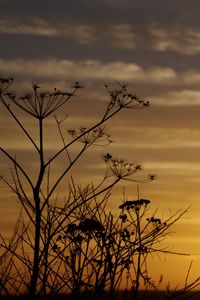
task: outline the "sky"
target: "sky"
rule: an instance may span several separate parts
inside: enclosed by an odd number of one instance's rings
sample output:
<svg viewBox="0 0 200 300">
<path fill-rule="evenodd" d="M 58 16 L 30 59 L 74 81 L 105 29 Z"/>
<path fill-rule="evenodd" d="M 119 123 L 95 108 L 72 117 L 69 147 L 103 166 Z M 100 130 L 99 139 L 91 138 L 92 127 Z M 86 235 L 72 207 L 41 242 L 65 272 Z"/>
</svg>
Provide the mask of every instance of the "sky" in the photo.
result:
<svg viewBox="0 0 200 300">
<path fill-rule="evenodd" d="M 108 123 L 108 129 L 114 141 L 107 149 L 96 149 L 81 161 L 81 167 L 84 172 L 84 177 L 76 178 L 85 182 L 97 179 L 103 170 L 102 153 L 109 151 L 118 157 L 141 163 L 145 172 L 156 173 L 156 180 L 150 184 L 141 184 L 140 189 L 141 196 L 152 200 L 154 206 L 164 218 L 176 211 L 190 207 L 188 212 L 175 226 L 173 230 L 174 234 L 169 237 L 169 246 L 171 250 L 192 254 L 191 257 L 167 257 L 159 267 L 158 261 L 153 271 L 158 278 L 160 273 L 166 270 L 166 277 L 180 283 L 192 259 L 193 261 L 193 274 L 198 275 L 198 268 L 200 261 L 200 221 L 199 217 L 200 205 L 199 197 L 200 193 L 200 86 L 200 21 L 199 16 L 200 2 L 196 0 L 139 0 L 126 0 L 122 1 L 114 0 L 59 0 L 55 1 L 19 0 L 0 0 L 0 74 L 4 76 L 13 76 L 15 80 L 15 90 L 21 91 L 30 87 L 32 83 L 38 83 L 45 88 L 54 86 L 68 88 L 77 80 L 85 87 L 66 110 L 61 111 L 61 116 L 69 114 L 69 122 L 66 126 L 79 126 L 87 124 L 93 124 L 103 110 L 107 98 L 104 87 L 105 82 L 114 86 L 119 82 L 125 82 L 132 93 L 150 101 L 150 107 L 141 111 L 126 111 Z M 5 111 L 1 106 L 0 111 L 1 145 L 20 159 L 26 158 L 26 167 L 33 171 L 35 167 L 31 150 L 20 134 L 14 123 L 9 120 Z M 16 218 L 16 205 L 13 197 L 5 202 L 7 191 L 2 188 L 0 207 L 2 232 L 11 227 Z M 52 137 L 54 132 L 57 137 L 54 118 L 47 121 L 47 147 L 49 152 L 56 149 L 57 139 Z M 135 185 L 127 185 L 126 190 L 128 198 L 137 198 Z M 23 117 L 31 133 L 35 131 L 34 123 Z M 9 169 L 8 161 L 1 158 L 2 173 Z M 170 264 L 175 265 L 179 266 L 171 272 Z M 114 195 L 114 202 L 122 197 Z"/>
</svg>

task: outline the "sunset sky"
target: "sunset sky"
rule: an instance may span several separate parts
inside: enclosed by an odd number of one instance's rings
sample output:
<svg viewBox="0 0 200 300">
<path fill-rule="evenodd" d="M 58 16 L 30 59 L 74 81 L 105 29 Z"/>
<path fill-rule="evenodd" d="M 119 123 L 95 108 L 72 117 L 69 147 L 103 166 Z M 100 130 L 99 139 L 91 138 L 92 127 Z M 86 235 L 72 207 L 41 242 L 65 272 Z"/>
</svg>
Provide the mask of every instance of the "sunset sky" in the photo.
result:
<svg viewBox="0 0 200 300">
<path fill-rule="evenodd" d="M 112 134 L 113 143 L 106 149 L 96 148 L 81 161 L 83 177 L 77 176 L 77 180 L 85 182 L 98 179 L 103 173 L 104 162 L 100 159 L 103 153 L 111 152 L 114 156 L 143 164 L 144 174 L 155 173 L 157 178 L 153 183 L 140 185 L 141 197 L 151 199 L 154 209 L 158 208 L 159 216 L 165 218 L 179 209 L 185 209 L 190 206 L 188 213 L 174 227 L 174 233 L 169 239 L 168 245 L 170 250 L 187 253 L 191 253 L 192 257 L 165 257 L 161 264 L 158 258 L 153 261 L 155 281 L 159 279 L 159 274 L 164 274 L 166 281 L 171 280 L 178 283 L 183 280 L 190 262 L 194 260 L 192 272 L 195 276 L 200 276 L 200 112 L 200 2 L 196 0 L 122 0 L 66 0 L 49 1 L 27 0 L 0 0 L 0 74 L 4 76 L 13 76 L 15 80 L 14 90 L 27 89 L 33 83 L 37 83 L 46 88 L 54 86 L 67 89 L 77 80 L 85 87 L 64 110 L 60 112 L 61 116 L 69 115 L 69 121 L 66 119 L 66 128 L 77 127 L 83 125 L 93 124 L 105 107 L 107 98 L 104 87 L 105 82 L 115 86 L 117 81 L 127 83 L 130 91 L 139 96 L 150 101 L 150 107 L 140 111 L 127 110 L 112 120 L 107 127 L 107 131 Z M 34 162 L 31 158 L 31 150 L 18 131 L 14 122 L 10 122 L 7 114 L 1 105 L 0 112 L 0 122 L 1 128 L 0 145 L 21 159 L 27 158 L 26 167 L 34 172 Z M 8 201 L 7 191 L 2 187 L 0 206 L 0 223 L 3 232 L 11 227 L 17 216 L 16 203 L 12 196 Z M 51 151 L 57 148 L 56 127 L 53 117 L 47 121 L 47 148 Z M 126 191 L 128 198 L 133 199 L 137 197 L 137 186 L 128 184 Z M 0 157 L 1 171 L 9 175 L 9 162 Z M 113 195 L 111 208 L 122 199 L 121 195 Z M 34 122 L 24 119 L 30 131 L 34 132 Z"/>
</svg>

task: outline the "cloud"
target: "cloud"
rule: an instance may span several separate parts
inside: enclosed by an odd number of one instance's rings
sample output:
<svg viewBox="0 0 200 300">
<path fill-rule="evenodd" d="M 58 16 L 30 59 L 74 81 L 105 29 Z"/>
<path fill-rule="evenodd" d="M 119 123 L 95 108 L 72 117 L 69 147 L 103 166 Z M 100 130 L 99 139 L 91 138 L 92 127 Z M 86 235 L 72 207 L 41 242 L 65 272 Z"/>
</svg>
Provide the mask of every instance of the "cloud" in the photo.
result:
<svg viewBox="0 0 200 300">
<path fill-rule="evenodd" d="M 199 174 L 200 170 L 200 165 L 195 162 L 186 161 L 184 162 L 179 162 L 176 160 L 168 162 L 164 161 L 152 161 L 146 162 L 145 166 L 149 169 L 156 169 L 160 171 L 169 171 L 171 170 L 175 172 L 176 173 L 184 172 L 186 170 L 191 173 L 194 175 L 192 176 Z"/>
<path fill-rule="evenodd" d="M 189 55 L 194 55 L 199 53 L 200 51 L 200 35 L 199 30 L 195 29 L 186 28 L 168 27 L 160 27 L 156 26 L 152 26 L 149 30 L 149 32 L 152 37 L 152 48 L 155 50 L 164 52 L 165 51 L 175 51 L 182 54 Z"/>
<path fill-rule="evenodd" d="M 193 70 L 189 70 L 182 75 L 182 79 L 184 83 L 192 85 L 196 85 L 198 84 L 199 86 L 200 80 L 200 72 L 199 70 L 191 69 Z"/>
<path fill-rule="evenodd" d="M 134 31 L 134 29 L 131 25 L 127 24 L 119 24 L 115 25 L 111 25 L 108 31 L 108 35 L 107 36 L 110 40 L 113 45 L 114 46 L 118 48 L 133 49 L 137 47 L 136 34 Z"/>
<path fill-rule="evenodd" d="M 112 47 L 122 48 L 127 49 L 134 49 L 137 45 L 135 27 L 130 24 L 122 23 L 109 23 L 102 25 L 96 25 L 87 23 L 63 22 L 51 22 L 45 19 L 37 18 L 34 17 L 29 20 L 24 20 L 23 22 L 20 20 L 14 20 L 3 18 L 0 21 L 0 33 L 3 34 L 31 35 L 37 36 L 52 37 L 50 38 L 61 37 L 68 38 L 81 44 L 91 44 L 100 42 L 102 45 L 106 45 Z"/>
<path fill-rule="evenodd" d="M 153 100 L 155 105 L 168 106 L 193 106 L 200 105 L 200 90 L 192 90 L 182 89 L 184 90 L 177 91 L 173 91 L 163 94 L 164 95 L 155 96 Z"/>
<path fill-rule="evenodd" d="M 142 148 L 147 150 L 154 149 L 162 150 L 163 149 L 192 149 L 190 148 L 196 149 L 200 148 L 200 139 L 199 141 L 200 130 L 195 128 L 189 128 L 185 127 L 181 128 L 177 127 L 162 127 L 162 122 L 159 128 L 155 126 L 150 126 L 147 128 L 140 128 L 140 126 L 135 126 L 133 131 L 132 125 L 128 127 L 126 123 L 117 127 L 115 124 L 114 131 L 114 136 L 120 136 L 120 144 L 123 145 L 123 149 L 127 148 L 128 149 L 135 149 Z M 127 136 L 131 137 L 132 141 L 138 141 L 135 143 L 131 143 L 129 139 L 127 141 Z M 114 143 L 111 147 L 119 147 L 118 143 Z M 128 124 L 131 124 L 131 120 L 129 120 Z"/>
<path fill-rule="evenodd" d="M 9 34 L 26 34 L 33 35 L 50 36 L 54 36 L 57 34 L 57 30 L 55 28 L 51 27 L 50 27 L 48 23 L 42 20 L 36 20 L 31 24 L 21 24 L 17 22 L 10 22 L 10 20 L 8 20 L 2 19 L 0 22 L 0 33 Z"/>
<path fill-rule="evenodd" d="M 54 20 L 45 16 L 36 17 L 33 13 L 29 18 L 16 16 L 14 18 L 8 15 L 7 17 L 3 16 L 0 21 L 0 34 L 7 34 L 41 36 L 51 38 L 63 37 L 79 44 L 90 45 L 90 46 L 99 45 L 102 47 L 109 47 L 121 49 L 129 51 L 135 49 L 144 51 L 152 50 L 160 52 L 174 51 L 186 55 L 197 55 L 200 51 L 200 34 L 198 29 L 190 27 L 174 25 L 168 26 L 170 25 L 160 22 L 152 25 L 144 20 L 140 24 L 135 20 L 121 18 L 117 21 L 113 19 L 102 21 L 95 22 L 86 18 L 78 20 L 74 17 L 75 22 L 71 17 L 66 20 L 62 18 L 60 19 Z M 111 4 L 112 0 L 107 2 Z"/>
<path fill-rule="evenodd" d="M 105 36 L 107 39 L 109 44 L 110 44 L 115 47 L 120 48 L 129 49 L 133 49 L 137 48 L 137 35 L 134 26 L 133 26 L 130 24 L 125 24 L 121 23 L 123 24 L 112 24 L 108 26 L 108 30 L 105 31 L 107 32 Z"/>
<path fill-rule="evenodd" d="M 51 37 L 66 37 L 71 38 L 76 41 L 83 44 L 87 43 L 91 43 L 93 40 L 95 35 L 91 26 L 84 24 L 76 24 L 60 23 L 52 24 L 46 20 L 37 18 L 34 18 L 26 24 L 16 20 L 14 21 L 7 19 L 2 19 L 0 22 L 0 33 L 7 34 L 30 35 L 42 36 Z"/>
<path fill-rule="evenodd" d="M 125 63 L 121 61 L 117 61 L 108 63 L 104 63 L 96 60 L 86 60 L 77 62 L 68 60 L 49 59 L 43 60 L 29 60 L 18 59 L 14 60 L 0 60 L 0 74 L 9 74 L 13 76 L 17 75 L 34 77 L 38 78 L 58 80 L 59 79 L 71 79 L 76 78 L 80 79 L 101 80 L 117 80 L 141 82 L 160 84 L 174 84 L 177 78 L 176 72 L 173 69 L 164 67 L 154 67 L 146 70 L 137 64 L 133 63 Z"/>
<path fill-rule="evenodd" d="M 149 69 L 148 69 L 146 73 L 147 74 L 147 78 L 149 82 L 155 82 L 160 83 L 158 82 L 165 84 L 169 84 L 167 83 L 174 84 L 176 81 L 177 83 L 178 78 L 175 70 L 171 68 L 167 67 L 154 67 Z"/>
<path fill-rule="evenodd" d="M 134 26 L 130 24 L 122 23 L 106 23 L 102 25 L 85 23 L 65 22 L 55 22 L 53 23 L 47 20 L 38 18 L 33 18 L 30 20 L 24 20 L 23 22 L 20 20 L 13 20 L 2 18 L 0 21 L 0 34 L 6 34 L 25 35 L 50 37 L 53 38 L 60 37 L 67 38 L 76 42 L 80 44 L 88 44 L 92 45 L 95 43 L 100 43 L 109 47 L 128 49 L 128 50 L 136 48 L 138 41 L 136 31 Z"/>
</svg>

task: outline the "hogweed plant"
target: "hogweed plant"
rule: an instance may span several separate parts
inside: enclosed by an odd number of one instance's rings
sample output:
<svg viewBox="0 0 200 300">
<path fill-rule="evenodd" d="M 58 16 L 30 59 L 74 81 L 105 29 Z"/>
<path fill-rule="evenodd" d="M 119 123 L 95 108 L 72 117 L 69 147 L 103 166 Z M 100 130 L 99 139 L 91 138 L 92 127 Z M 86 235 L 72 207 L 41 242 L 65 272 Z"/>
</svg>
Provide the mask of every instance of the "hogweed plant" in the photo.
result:
<svg viewBox="0 0 200 300">
<path fill-rule="evenodd" d="M 110 143 L 110 137 L 105 132 L 104 127 L 107 121 L 119 113 L 122 109 L 132 109 L 136 110 L 145 108 L 149 103 L 128 92 L 126 85 L 120 83 L 115 89 L 111 89 L 106 85 L 107 92 L 110 99 L 101 117 L 95 124 L 88 128 L 82 127 L 68 130 L 69 138 L 64 137 L 61 131 L 61 124 L 57 118 L 57 123 L 64 145 L 47 159 L 46 156 L 47 151 L 45 141 L 45 120 L 57 112 L 60 108 L 65 109 L 66 103 L 72 100 L 81 88 L 77 81 L 70 91 L 62 91 L 55 88 L 51 91 L 45 91 L 37 85 L 33 85 L 31 91 L 21 96 L 12 91 L 13 79 L 0 77 L 0 101 L 2 106 L 7 110 L 8 114 L 15 122 L 32 147 L 32 150 L 36 153 L 39 166 L 37 173 L 33 176 L 32 172 L 24 167 L 23 163 L 1 146 L 0 151 L 8 160 L 12 167 L 12 182 L 2 175 L 1 182 L 5 183 L 12 191 L 20 202 L 25 214 L 24 222 L 20 229 L 20 241 L 24 245 L 20 246 L 22 253 L 18 254 L 15 249 L 15 240 L 10 247 L 10 253 L 17 260 L 22 263 L 27 272 L 30 281 L 27 286 L 30 299 L 35 299 L 37 294 L 42 294 L 45 298 L 47 290 L 48 261 L 52 239 L 60 228 L 52 226 L 51 213 L 53 209 L 53 203 L 55 199 L 55 193 L 84 153 L 91 145 L 105 145 Z M 136 169 L 130 172 L 128 168 L 124 173 L 114 166 L 115 174 L 108 183 L 106 175 L 100 184 L 96 188 L 89 188 L 89 195 L 86 201 L 90 201 L 94 197 L 103 193 L 110 192 L 112 187 L 120 181 L 135 173 Z M 78 195 L 71 203 L 71 195 L 66 205 L 68 212 L 61 222 L 60 227 L 69 218 L 73 211 L 78 209 L 85 200 Z M 52 177 L 54 164 L 64 153 L 67 153 L 67 159 L 65 167 L 56 178 Z M 38 130 L 38 138 L 31 135 L 29 129 L 23 123 L 22 113 L 25 113 L 29 118 L 34 120 Z M 70 151 L 75 143 L 79 143 L 80 147 L 78 152 L 70 154 Z M 4 249 L 9 248 L 9 246 L 2 242 L 1 245 Z M 18 242 L 19 237 L 19 232 L 16 237 Z M 120 169 L 124 165 L 120 163 Z M 30 249 L 26 251 L 25 246 Z M 33 252 L 28 255 L 29 251 Z"/>
<path fill-rule="evenodd" d="M 61 295 L 71 294 L 72 299 L 77 299 L 85 297 L 93 299 L 113 299 L 125 278 L 127 279 L 127 290 L 131 290 L 131 299 L 138 299 L 138 292 L 142 281 L 146 288 L 155 286 L 148 272 L 148 256 L 155 252 L 163 252 L 161 241 L 165 239 L 172 225 L 182 216 L 182 212 L 178 212 L 163 222 L 155 214 L 149 215 L 149 209 L 150 201 L 146 199 L 126 200 L 120 205 L 118 216 L 108 211 L 107 205 L 112 193 L 112 189 L 120 182 L 131 182 L 137 184 L 154 180 L 154 175 L 149 175 L 145 178 L 139 178 L 141 165 L 114 158 L 109 152 L 102 156 L 105 163 L 105 172 L 100 181 L 84 186 L 76 184 L 71 173 L 89 147 L 94 146 L 105 146 L 111 143 L 111 137 L 105 130 L 106 122 L 125 109 L 141 110 L 149 106 L 148 101 L 142 100 L 129 92 L 125 84 L 118 84 L 116 88 L 112 89 L 107 85 L 105 86 L 109 100 L 101 117 L 90 127 L 81 126 L 77 128 L 71 128 L 67 130 L 67 137 L 63 132 L 63 121 L 54 115 L 60 110 L 66 110 L 66 105 L 82 88 L 77 81 L 70 91 L 62 91 L 55 88 L 51 91 L 45 91 L 37 85 L 33 85 L 31 92 L 19 96 L 16 92 L 12 92 L 13 78 L 0 78 L 0 103 L 14 121 L 31 146 L 35 164 L 39 166 L 34 174 L 22 161 L 1 146 L 0 151 L 10 164 L 11 180 L 2 174 L 0 178 L 1 183 L 8 187 L 21 205 L 21 211 L 12 236 L 8 241 L 0 234 L 0 296 L 7 295 L 21 296 L 26 295 L 26 299 L 56 299 Z M 46 120 L 53 115 L 62 144 L 59 149 L 54 151 L 50 157 L 46 142 Z M 37 136 L 31 134 L 29 125 L 25 126 L 23 122 L 23 114 L 27 115 L 29 119 L 34 121 L 37 129 Z M 63 206 L 57 196 L 64 183 L 67 189 L 65 200 Z M 63 160 L 62 169 L 56 170 L 56 163 L 61 157 Z M 75 144 L 77 151 L 73 151 Z"/>
</svg>

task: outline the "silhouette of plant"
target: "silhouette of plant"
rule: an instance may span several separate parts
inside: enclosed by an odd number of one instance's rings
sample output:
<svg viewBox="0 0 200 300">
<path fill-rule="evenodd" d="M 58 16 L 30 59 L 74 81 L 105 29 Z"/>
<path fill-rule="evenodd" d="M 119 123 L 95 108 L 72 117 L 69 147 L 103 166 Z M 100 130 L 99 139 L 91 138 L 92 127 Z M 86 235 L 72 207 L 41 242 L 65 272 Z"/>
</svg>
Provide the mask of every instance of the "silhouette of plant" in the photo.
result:
<svg viewBox="0 0 200 300">
<path fill-rule="evenodd" d="M 62 231 L 59 232 L 54 241 L 55 260 L 59 261 L 61 265 L 64 265 L 63 272 L 59 282 L 58 287 L 67 286 L 67 291 L 72 293 L 72 299 L 81 299 L 85 296 L 88 299 L 114 299 L 121 286 L 121 282 L 123 278 L 127 278 L 126 293 L 128 289 L 132 299 L 138 299 L 139 291 L 141 287 L 147 290 L 157 288 L 148 272 L 148 256 L 158 252 L 171 252 L 163 248 L 162 243 L 170 232 L 171 227 L 186 211 L 180 211 L 170 216 L 167 220 L 163 221 L 150 211 L 150 200 L 146 199 L 128 200 L 124 201 L 119 207 L 120 211 L 117 216 L 107 210 L 105 198 L 103 200 L 96 199 L 96 201 L 83 202 L 81 209 L 75 212 L 67 219 Z M 65 210 L 60 210 L 60 221 L 66 212 Z"/>
<path fill-rule="evenodd" d="M 88 148 L 92 146 L 106 146 L 112 142 L 110 136 L 105 130 L 105 123 L 124 109 L 143 109 L 149 106 L 149 102 L 141 99 L 129 92 L 125 84 L 118 84 L 115 89 L 105 86 L 109 100 L 101 117 L 90 127 L 69 128 L 66 137 L 62 130 L 63 121 L 55 116 L 55 123 L 63 145 L 49 157 L 45 141 L 45 120 L 57 112 L 60 108 L 64 109 L 67 102 L 71 101 L 82 87 L 77 81 L 69 92 L 59 90 L 45 91 L 37 85 L 33 85 L 31 92 L 19 96 L 16 92 L 11 91 L 14 79 L 0 77 L 0 102 L 17 125 L 32 147 L 39 168 L 34 174 L 19 160 L 4 148 L 0 146 L 0 151 L 10 162 L 12 181 L 2 175 L 0 179 L 13 193 L 21 205 L 21 211 L 12 236 L 8 241 L 0 234 L 0 296 L 7 295 L 21 296 L 25 295 L 26 299 L 54 299 L 70 293 L 72 299 L 114 299 L 124 277 L 126 278 L 126 289 L 131 291 L 131 299 L 138 299 L 141 281 L 146 289 L 156 287 L 148 272 L 148 256 L 156 252 L 170 252 L 162 248 L 162 240 L 166 238 L 172 225 L 181 217 L 184 212 L 179 211 L 164 221 L 149 212 L 150 200 L 146 199 L 126 200 L 120 205 L 118 216 L 108 210 L 107 204 L 111 196 L 113 187 L 121 181 L 129 181 L 137 184 L 141 182 L 150 182 L 155 179 L 155 175 L 149 175 L 145 178 L 139 178 L 138 173 L 142 170 L 141 165 L 115 158 L 109 153 L 104 154 L 105 172 L 100 182 L 89 184 L 83 187 L 75 183 L 71 171 Z M 33 118 L 38 130 L 38 136 L 31 135 L 28 128 L 23 125 L 23 114 L 27 114 L 29 118 Z M 63 206 L 57 197 L 61 183 L 65 183 L 67 187 L 67 193 Z M 56 163 L 59 158 L 63 159 L 62 169 L 56 170 Z M 184 288 L 183 292 L 197 285 L 198 280 Z M 74 144 L 78 150 L 73 152 Z"/>
<path fill-rule="evenodd" d="M 88 128 L 72 129 L 68 130 L 71 140 L 66 140 L 62 134 L 61 127 L 61 122 L 56 119 L 59 131 L 63 142 L 63 146 L 49 158 L 46 160 L 46 151 L 44 126 L 44 121 L 53 114 L 60 108 L 65 106 L 81 88 L 80 84 L 77 81 L 70 91 L 61 91 L 54 88 L 53 91 L 45 91 L 37 85 L 32 85 L 32 91 L 20 96 L 11 90 L 13 83 L 13 78 L 4 78 L 0 77 L 0 101 L 9 114 L 14 120 L 29 141 L 36 153 L 39 165 L 38 174 L 33 174 L 23 166 L 23 162 L 18 161 L 16 157 L 12 156 L 5 148 L 0 147 L 0 151 L 10 162 L 14 166 L 11 172 L 12 176 L 12 182 L 1 176 L 1 181 L 5 183 L 12 191 L 16 195 L 22 206 L 26 216 L 22 224 L 20 239 L 23 244 L 22 249 L 24 256 L 19 256 L 15 250 L 11 253 L 26 267 L 30 277 L 29 296 L 33 300 L 39 292 L 45 296 L 48 288 L 47 284 L 48 268 L 49 264 L 48 260 L 51 255 L 51 251 L 55 250 L 51 245 L 52 239 L 59 229 L 59 227 L 55 228 L 51 222 L 52 211 L 54 211 L 52 203 L 56 191 L 66 176 L 71 170 L 85 151 L 92 145 L 105 145 L 111 142 L 109 135 L 105 133 L 104 124 L 122 110 L 126 108 L 135 109 L 144 109 L 149 103 L 129 93 L 126 86 L 119 84 L 117 88 L 111 89 L 106 85 L 107 92 L 110 99 L 101 118 L 95 124 Z M 118 182 L 135 173 L 137 168 L 132 169 L 119 162 L 120 166 L 115 166 L 108 168 L 114 172 L 112 181 L 107 182 L 107 176 L 104 177 L 102 181 L 97 187 L 89 189 L 86 201 L 90 201 L 94 197 L 103 193 L 110 192 L 112 187 Z M 20 118 L 19 110 L 35 120 L 38 131 L 38 139 L 34 138 L 23 124 Z M 66 164 L 56 179 L 51 177 L 53 163 L 65 153 L 67 153 L 67 159 Z M 84 200 L 79 194 L 78 198 L 73 199 L 74 202 L 68 202 L 66 206 L 68 212 L 59 226 L 63 224 L 65 220 L 69 218 L 73 211 L 78 209 Z M 81 142 L 79 152 L 77 153 L 69 154 L 69 151 L 76 142 Z M 25 248 L 29 248 L 33 253 L 27 256 Z M 29 221 L 27 227 L 26 222 L 27 217 Z"/>
</svg>

